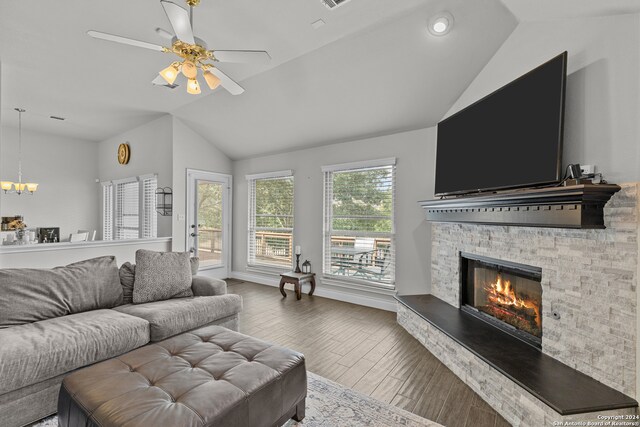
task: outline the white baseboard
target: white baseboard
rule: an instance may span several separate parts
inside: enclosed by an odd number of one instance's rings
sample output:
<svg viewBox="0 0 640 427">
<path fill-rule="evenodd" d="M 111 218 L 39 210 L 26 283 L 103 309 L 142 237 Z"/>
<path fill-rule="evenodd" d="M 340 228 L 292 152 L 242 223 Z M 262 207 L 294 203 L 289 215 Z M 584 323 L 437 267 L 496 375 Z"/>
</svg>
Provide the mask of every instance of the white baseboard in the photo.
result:
<svg viewBox="0 0 640 427">
<path fill-rule="evenodd" d="M 313 296 L 318 296 L 345 302 L 361 305 L 393 312 L 397 311 L 396 301 L 392 296 L 373 293 L 366 295 L 362 292 L 358 294 L 331 287 L 330 285 L 322 284 L 320 279 L 316 279 L 316 289 Z M 279 287 L 279 278 L 271 275 L 248 272 L 233 271 L 230 278 L 247 281 L 274 287 Z M 303 285 L 302 292 L 308 294 L 309 290 L 308 285 Z"/>
</svg>

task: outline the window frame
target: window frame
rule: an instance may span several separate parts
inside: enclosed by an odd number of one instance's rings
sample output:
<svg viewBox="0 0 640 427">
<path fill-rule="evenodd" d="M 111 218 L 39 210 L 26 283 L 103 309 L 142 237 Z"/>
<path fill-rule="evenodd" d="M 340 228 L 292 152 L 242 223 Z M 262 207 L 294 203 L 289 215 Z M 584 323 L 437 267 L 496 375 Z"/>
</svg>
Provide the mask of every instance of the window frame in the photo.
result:
<svg viewBox="0 0 640 427">
<path fill-rule="evenodd" d="M 323 178 L 323 246 L 322 273 L 327 282 L 331 283 L 348 285 L 350 287 L 361 287 L 383 292 L 395 291 L 396 287 L 396 229 L 396 157 L 370 160 L 322 166 Z M 331 237 L 333 233 L 333 181 L 334 173 L 347 172 L 354 172 L 391 167 L 392 171 L 391 181 L 392 195 L 391 232 L 384 234 L 389 236 L 392 257 L 391 266 L 391 279 L 389 283 L 382 282 L 360 278 L 356 278 L 352 276 L 335 274 L 331 272 Z M 332 180 L 331 184 L 327 183 L 329 178 Z M 379 234 L 379 232 L 372 232 L 372 234 Z"/>
<path fill-rule="evenodd" d="M 291 179 L 293 183 L 293 197 L 291 202 L 293 210 L 292 216 L 293 220 L 293 226 L 291 230 L 292 251 L 291 256 L 291 264 L 289 268 L 293 269 L 295 262 L 294 248 L 296 244 L 295 229 L 295 178 L 292 170 L 284 170 L 271 172 L 246 175 L 248 194 L 248 209 L 247 232 L 247 257 L 246 266 L 248 270 L 260 271 L 269 273 L 282 272 L 283 264 L 275 264 L 264 262 L 256 262 L 255 249 L 255 241 L 256 221 L 255 188 L 257 180 L 264 180 Z"/>
<path fill-rule="evenodd" d="M 132 239 L 144 239 L 157 238 L 158 228 L 157 213 L 155 209 L 155 188 L 151 198 L 145 198 L 145 181 L 153 179 L 157 185 L 157 174 L 148 174 L 138 176 L 108 181 L 101 182 L 102 192 L 102 228 L 103 240 L 115 241 L 116 240 L 133 240 L 131 239 L 118 239 L 118 205 L 117 201 L 118 195 L 118 185 L 132 183 L 137 183 L 138 187 L 138 224 L 137 229 L 138 233 L 138 237 Z M 147 223 L 146 219 L 151 212 L 153 223 L 150 229 L 150 235 L 146 235 Z M 151 201 L 149 206 L 144 202 L 150 200 Z"/>
</svg>

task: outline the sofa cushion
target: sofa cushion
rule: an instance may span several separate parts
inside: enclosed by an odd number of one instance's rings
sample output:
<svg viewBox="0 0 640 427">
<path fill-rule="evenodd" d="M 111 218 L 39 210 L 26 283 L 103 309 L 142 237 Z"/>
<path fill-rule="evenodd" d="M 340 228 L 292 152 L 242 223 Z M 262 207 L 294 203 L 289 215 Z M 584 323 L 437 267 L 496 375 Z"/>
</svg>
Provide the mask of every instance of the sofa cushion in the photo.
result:
<svg viewBox="0 0 640 427">
<path fill-rule="evenodd" d="M 114 256 L 105 256 L 51 269 L 0 269 L 0 329 L 96 309 L 109 308 L 121 304 L 123 292 L 120 283 L 117 265 Z"/>
<path fill-rule="evenodd" d="M 141 249 L 136 252 L 136 263 L 133 293 L 133 303 L 137 304 L 174 298 L 194 296 L 191 290 L 191 268 L 188 252 L 159 252 Z"/>
<path fill-rule="evenodd" d="M 237 314 L 242 310 L 242 299 L 239 295 L 229 294 L 225 295 L 176 299 L 140 304 L 125 305 L 113 309 L 118 311 L 145 319 L 150 325 L 151 342 L 159 341 L 171 336 L 202 326 L 223 318 Z"/>
<path fill-rule="evenodd" d="M 149 338 L 149 323 L 142 319 L 112 310 L 96 310 L 88 312 L 80 313 L 0 330 L 0 394 L 39 382 L 87 365 L 116 356 L 146 344 Z"/>
<path fill-rule="evenodd" d="M 120 280 L 123 290 L 123 304 L 129 304 L 133 303 L 133 292 L 135 276 L 135 264 L 131 264 L 130 262 L 125 262 L 119 269 Z M 197 275 L 199 268 L 199 257 L 192 257 L 189 259 L 192 277 L 193 276 Z"/>
</svg>

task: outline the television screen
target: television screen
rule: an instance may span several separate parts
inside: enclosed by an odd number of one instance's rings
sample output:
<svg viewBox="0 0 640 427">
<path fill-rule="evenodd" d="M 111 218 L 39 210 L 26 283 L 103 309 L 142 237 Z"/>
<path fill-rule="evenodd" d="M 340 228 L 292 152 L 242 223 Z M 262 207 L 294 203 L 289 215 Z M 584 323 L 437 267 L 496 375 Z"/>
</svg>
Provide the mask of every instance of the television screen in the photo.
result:
<svg viewBox="0 0 640 427">
<path fill-rule="evenodd" d="M 565 52 L 438 124 L 435 188 L 436 195 L 461 194 L 489 190 L 532 186 L 559 182 L 561 178 L 563 125 L 567 54 Z"/>
</svg>

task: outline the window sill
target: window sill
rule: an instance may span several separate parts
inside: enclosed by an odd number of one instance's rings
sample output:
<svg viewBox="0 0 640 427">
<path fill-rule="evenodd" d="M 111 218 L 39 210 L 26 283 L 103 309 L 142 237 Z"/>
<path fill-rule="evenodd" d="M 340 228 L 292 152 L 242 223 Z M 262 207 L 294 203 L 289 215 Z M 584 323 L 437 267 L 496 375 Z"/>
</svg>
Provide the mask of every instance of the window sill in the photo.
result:
<svg viewBox="0 0 640 427">
<path fill-rule="evenodd" d="M 343 278 L 338 276 L 330 275 L 322 275 L 322 283 L 333 286 L 349 289 L 355 289 L 370 292 L 386 295 L 396 295 L 396 290 L 395 285 L 379 284 L 375 284 L 371 282 Z"/>
<path fill-rule="evenodd" d="M 292 267 L 288 268 L 284 266 L 255 265 L 249 265 L 245 268 L 247 272 L 263 274 L 270 275 L 275 275 L 279 276 L 281 274 L 289 271 L 293 271 Z"/>
</svg>

